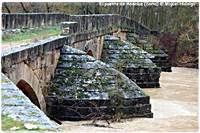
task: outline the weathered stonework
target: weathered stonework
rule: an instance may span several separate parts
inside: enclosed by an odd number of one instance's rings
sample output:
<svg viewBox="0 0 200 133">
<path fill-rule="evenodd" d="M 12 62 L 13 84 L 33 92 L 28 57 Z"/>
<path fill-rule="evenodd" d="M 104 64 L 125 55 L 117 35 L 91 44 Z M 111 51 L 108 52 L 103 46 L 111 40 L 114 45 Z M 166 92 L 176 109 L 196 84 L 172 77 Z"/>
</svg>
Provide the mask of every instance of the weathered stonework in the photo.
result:
<svg viewBox="0 0 200 133">
<path fill-rule="evenodd" d="M 144 50 L 153 55 L 154 57 L 150 59 L 159 67 L 161 67 L 161 70 L 166 72 L 170 72 L 172 71 L 171 68 L 171 64 L 169 62 L 169 58 L 167 54 L 162 50 L 156 46 L 153 46 L 155 45 L 149 43 L 145 40 L 140 40 L 138 36 L 134 36 L 136 35 L 133 33 L 127 33 L 127 40 L 131 42 L 135 45 L 142 48 Z"/>
<path fill-rule="evenodd" d="M 60 13 L 3 13 L 2 16 L 2 27 L 4 30 L 8 29 L 12 29 L 29 28 L 37 27 L 48 26 L 52 26 L 59 25 L 59 23 L 69 19 L 69 15 Z"/>
<path fill-rule="evenodd" d="M 76 22 L 61 22 L 60 27 L 62 32 L 61 35 L 67 35 L 77 32 L 77 27 L 78 23 Z"/>
<path fill-rule="evenodd" d="M 104 42 L 104 47 L 102 57 L 102 61 L 109 64 L 114 68 L 124 73 L 125 75 L 131 79 L 136 82 L 136 84 L 143 88 L 152 88 L 161 86 L 159 85 L 160 69 L 148 58 L 150 58 L 154 57 L 152 55 L 142 50 L 141 48 L 137 47 L 130 43 L 125 41 L 121 41 L 119 38 L 112 36 L 106 36 Z"/>
<path fill-rule="evenodd" d="M 58 25 L 62 22 L 70 21 L 77 22 L 77 25 L 70 29 L 74 32 L 75 31 L 80 33 L 81 32 L 87 32 L 96 31 L 104 29 L 115 28 L 120 29 L 123 31 L 131 31 L 137 34 L 142 35 L 148 35 L 152 33 L 150 29 L 132 19 L 115 14 L 101 14 L 81 15 L 70 15 L 59 13 L 24 13 L 8 14 L 4 13 L 3 15 L 2 13 L 2 24 L 3 30 L 16 29 L 27 28 L 47 26 L 53 26 Z"/>
<path fill-rule="evenodd" d="M 8 52 L 4 51 L 1 60 L 2 72 L 12 81 L 17 85 L 20 80 L 25 80 L 34 90 L 39 101 L 40 106 L 43 111 L 45 111 L 46 107 L 46 105 L 44 97 L 47 93 L 47 91 L 48 85 L 50 81 L 54 74 L 54 71 L 56 67 L 58 59 L 60 55 L 60 49 L 65 43 L 66 45 L 66 39 L 63 37 L 55 37 L 53 38 L 47 39 L 40 42 L 21 47 L 12 51 L 8 51 Z"/>
<path fill-rule="evenodd" d="M 53 81 L 51 86 L 49 90 L 49 94 L 46 98 L 47 104 L 47 112 L 52 116 L 59 119 L 64 120 L 71 120 L 92 119 L 97 118 L 104 119 L 108 119 L 117 113 L 122 113 L 122 118 L 133 117 L 152 117 L 153 115 L 151 112 L 151 106 L 149 102 L 149 98 L 136 84 L 121 73 L 100 61 L 90 56 L 86 55 L 86 53 L 70 47 L 64 46 L 61 52 L 61 55 L 58 63 Z"/>
<path fill-rule="evenodd" d="M 92 51 L 93 55 L 93 57 L 97 58 L 95 59 L 100 59 L 101 57 L 101 55 L 103 47 L 103 36 L 99 36 L 99 37 L 92 38 L 89 40 L 82 41 L 78 42 L 76 42 L 70 45 L 71 46 L 74 48 L 87 52 L 90 50 Z"/>
</svg>

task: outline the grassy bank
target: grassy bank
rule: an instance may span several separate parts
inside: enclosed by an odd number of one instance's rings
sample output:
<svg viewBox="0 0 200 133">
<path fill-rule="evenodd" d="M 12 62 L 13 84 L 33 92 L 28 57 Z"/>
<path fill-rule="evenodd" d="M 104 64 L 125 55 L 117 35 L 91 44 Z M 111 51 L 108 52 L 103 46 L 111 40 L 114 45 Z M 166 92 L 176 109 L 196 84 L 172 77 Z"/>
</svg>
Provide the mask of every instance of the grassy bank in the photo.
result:
<svg viewBox="0 0 200 133">
<path fill-rule="evenodd" d="M 16 43 L 29 41 L 33 41 L 45 38 L 51 36 L 59 35 L 60 33 L 60 28 L 58 27 L 49 27 L 47 28 L 41 28 L 30 30 L 25 30 L 19 33 L 7 35 L 2 38 L 2 44 Z"/>
</svg>

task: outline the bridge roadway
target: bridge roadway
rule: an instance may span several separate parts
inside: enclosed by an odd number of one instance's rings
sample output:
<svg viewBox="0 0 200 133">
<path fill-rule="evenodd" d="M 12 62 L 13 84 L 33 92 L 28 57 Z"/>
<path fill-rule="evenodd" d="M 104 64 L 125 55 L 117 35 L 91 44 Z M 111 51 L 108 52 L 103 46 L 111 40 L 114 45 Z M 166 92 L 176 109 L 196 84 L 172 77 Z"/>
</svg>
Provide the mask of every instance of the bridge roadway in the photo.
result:
<svg viewBox="0 0 200 133">
<path fill-rule="evenodd" d="M 66 121 L 61 125 L 63 130 L 65 131 L 78 132 L 82 132 L 86 131 L 95 132 L 97 131 L 102 132 L 131 132 L 136 131 L 153 132 L 157 131 L 161 132 L 162 131 L 167 132 L 171 131 L 176 132 L 185 132 L 183 131 L 192 132 L 198 132 L 198 69 L 184 68 L 173 67 L 171 72 L 162 72 L 160 82 L 162 88 L 156 89 L 145 89 L 144 91 L 150 95 L 151 99 L 152 108 L 152 112 L 154 112 L 154 118 L 150 119 L 146 118 L 136 118 L 124 120 L 121 122 L 111 123 L 110 128 L 106 128 L 90 126 L 88 124 L 92 123 L 90 121 L 72 122 Z M 97 121 L 101 125 L 106 125 L 105 121 Z"/>
</svg>

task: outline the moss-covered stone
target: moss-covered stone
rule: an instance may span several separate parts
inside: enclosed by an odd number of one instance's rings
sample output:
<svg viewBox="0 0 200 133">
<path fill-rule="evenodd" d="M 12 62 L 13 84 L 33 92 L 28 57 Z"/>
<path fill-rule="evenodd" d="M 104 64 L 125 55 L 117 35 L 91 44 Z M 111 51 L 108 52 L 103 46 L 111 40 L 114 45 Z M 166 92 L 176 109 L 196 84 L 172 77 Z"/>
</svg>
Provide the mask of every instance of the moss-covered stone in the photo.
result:
<svg viewBox="0 0 200 133">
<path fill-rule="evenodd" d="M 69 120 L 73 119 L 90 119 L 94 117 L 99 117 L 99 115 L 107 116 L 107 115 L 111 116 L 116 114 L 123 114 L 123 110 L 125 109 L 126 101 L 133 100 L 134 102 L 138 98 L 144 99 L 149 98 L 136 84 L 121 73 L 102 62 L 93 58 L 93 57 L 87 55 L 81 51 L 67 46 L 63 46 L 65 47 L 61 51 L 61 57 L 56 69 L 54 78 L 52 81 L 52 86 L 50 87 L 48 96 L 46 97 L 47 105 L 47 109 L 50 114 L 51 115 L 60 119 L 65 119 Z M 151 110 L 146 112 L 146 113 L 136 112 L 131 115 L 136 116 L 146 116 L 148 113 L 148 116 L 152 116 Z M 142 104 L 149 104 L 149 101 L 147 101 Z M 131 103 L 128 106 L 135 108 Z M 57 98 L 59 102 L 57 104 Z M 117 108 L 123 108 L 119 110 Z M 140 103 L 135 102 L 139 105 Z M 56 85 L 56 90 L 54 89 Z M 54 99 L 54 102 L 51 101 Z"/>
<path fill-rule="evenodd" d="M 122 72 L 131 79 L 137 83 L 140 87 L 145 88 L 159 87 L 159 84 L 160 70 L 150 59 L 155 57 L 138 47 L 129 42 L 125 41 L 121 41 L 119 38 L 112 36 L 107 35 L 109 36 L 106 36 L 104 42 L 104 46 L 101 60 L 107 63 L 112 67 Z"/>
<path fill-rule="evenodd" d="M 148 41 L 140 39 L 136 34 L 132 33 L 127 33 L 127 40 L 131 42 L 132 44 L 137 46 L 141 48 L 149 53 L 153 55 L 153 57 L 149 58 L 159 67 L 161 67 L 162 71 L 170 72 L 172 71 L 171 68 L 171 64 L 169 62 L 169 58 L 167 54 L 157 46 L 148 42 Z"/>
</svg>

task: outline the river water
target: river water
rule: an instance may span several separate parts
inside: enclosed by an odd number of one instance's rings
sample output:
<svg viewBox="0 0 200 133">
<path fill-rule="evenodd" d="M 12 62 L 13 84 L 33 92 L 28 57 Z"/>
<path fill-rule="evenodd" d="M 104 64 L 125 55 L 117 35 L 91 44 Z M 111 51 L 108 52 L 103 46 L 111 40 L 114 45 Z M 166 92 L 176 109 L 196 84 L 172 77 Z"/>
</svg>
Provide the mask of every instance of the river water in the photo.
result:
<svg viewBox="0 0 200 133">
<path fill-rule="evenodd" d="M 119 122 L 111 123 L 110 127 L 97 127 L 89 125 L 92 121 L 83 121 L 77 122 L 63 121 L 61 127 L 64 132 L 123 132 L 157 132 L 167 132 L 171 131 L 176 132 L 198 132 L 198 69 L 182 68 L 175 67 L 171 69 L 174 72 L 162 72 L 160 80 L 161 88 L 145 89 L 143 90 L 151 96 L 152 111 L 154 114 L 154 118 L 136 118 L 126 119 Z M 106 122 L 102 121 L 98 121 L 99 124 L 106 125 Z"/>
</svg>

